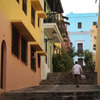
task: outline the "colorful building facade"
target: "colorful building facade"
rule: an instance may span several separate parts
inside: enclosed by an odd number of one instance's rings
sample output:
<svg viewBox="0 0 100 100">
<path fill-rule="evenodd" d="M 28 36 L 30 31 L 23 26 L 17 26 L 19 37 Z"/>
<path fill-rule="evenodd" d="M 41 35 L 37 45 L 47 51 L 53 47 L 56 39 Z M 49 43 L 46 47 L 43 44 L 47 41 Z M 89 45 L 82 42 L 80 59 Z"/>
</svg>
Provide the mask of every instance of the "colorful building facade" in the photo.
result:
<svg viewBox="0 0 100 100">
<path fill-rule="evenodd" d="M 87 48 L 91 53 L 92 51 L 92 38 L 90 34 L 90 30 L 92 25 L 97 25 L 98 17 L 98 13 L 83 13 L 77 14 L 72 13 L 65 15 L 69 17 L 69 20 L 70 26 L 67 26 L 67 27 L 69 34 L 70 39 L 73 44 L 74 49 L 75 47 L 75 52 L 82 52 L 86 50 Z M 78 61 L 82 66 L 85 65 L 84 60 L 83 62 L 84 57 L 80 57 L 76 56 L 75 58 L 74 56 L 74 61 Z"/>
<path fill-rule="evenodd" d="M 42 67 L 41 78 L 44 79 L 46 79 L 47 73 L 53 72 L 53 67 L 52 60 L 54 52 L 55 43 L 59 43 L 60 48 L 61 46 L 61 44 L 63 40 L 59 27 L 59 25 L 58 25 L 61 19 L 61 18 L 60 14 L 63 13 L 63 8 L 62 8 L 60 0 L 57 1 L 57 2 L 54 0 L 42 0 L 42 4 L 44 8 L 45 13 L 46 11 L 47 18 L 43 20 L 42 21 L 42 29 L 41 27 L 42 31 L 41 29 L 42 33 L 42 46 L 46 53 L 47 53 L 47 57 L 42 57 L 42 63 L 41 61 Z M 54 7 L 54 5 L 55 5 L 58 4 L 59 6 L 59 8 L 55 7 L 57 6 Z"/>
<path fill-rule="evenodd" d="M 98 24 L 97 31 L 96 44 L 96 67 L 97 75 L 98 85 L 100 85 L 100 6 L 99 7 L 99 11 Z M 100 5 L 100 1 L 99 4 Z"/>
<path fill-rule="evenodd" d="M 4 0 L 0 0 L 0 89 L 5 90 L 11 90 L 18 89 L 31 86 L 37 85 L 40 83 L 41 79 L 41 55 L 46 56 L 46 54 L 44 50 L 42 49 L 41 44 L 41 23 L 40 19 L 42 18 L 46 18 L 45 12 L 43 12 L 43 8 L 42 8 L 40 0 L 8 0 L 10 1 Z"/>
</svg>

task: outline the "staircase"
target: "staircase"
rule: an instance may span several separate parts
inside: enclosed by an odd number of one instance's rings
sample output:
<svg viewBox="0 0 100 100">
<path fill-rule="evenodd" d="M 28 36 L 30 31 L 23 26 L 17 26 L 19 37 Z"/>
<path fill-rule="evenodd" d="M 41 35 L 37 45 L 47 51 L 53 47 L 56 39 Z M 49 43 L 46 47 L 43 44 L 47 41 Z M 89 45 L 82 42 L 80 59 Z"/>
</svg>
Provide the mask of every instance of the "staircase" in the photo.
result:
<svg viewBox="0 0 100 100">
<path fill-rule="evenodd" d="M 4 93 L 0 95 L 0 100 L 100 100 L 100 87 L 91 85 L 81 85 L 80 88 L 77 88 L 73 85 L 51 85 L 47 86 L 49 85 L 45 86 L 46 85 L 42 86 L 44 85 L 40 86 L 39 86 L 27 88 L 19 90 L 8 92 L 9 93 Z"/>
<path fill-rule="evenodd" d="M 86 78 L 85 80 L 81 81 L 80 86 L 81 87 L 77 88 L 76 87 L 74 84 L 73 86 L 74 82 L 72 78 L 72 74 L 70 73 L 49 73 L 46 80 L 41 81 L 41 85 L 32 87 L 30 87 L 18 90 L 7 92 L 3 92 L 5 93 L 0 94 L 0 100 L 100 100 L 100 87 L 96 85 L 97 80 L 96 79 L 97 74 L 95 73 L 88 73 L 90 72 L 86 73 L 85 72 Z"/>
<path fill-rule="evenodd" d="M 72 77 L 72 73 L 69 73 L 66 72 L 62 73 L 48 73 L 47 78 L 46 80 L 42 80 L 40 83 L 40 85 L 72 85 L 76 82 L 73 81 L 75 81 Z M 97 84 L 97 73 L 95 72 L 86 72 L 83 74 L 87 77 L 85 79 L 81 80 L 80 79 L 80 84 L 90 85 Z"/>
</svg>

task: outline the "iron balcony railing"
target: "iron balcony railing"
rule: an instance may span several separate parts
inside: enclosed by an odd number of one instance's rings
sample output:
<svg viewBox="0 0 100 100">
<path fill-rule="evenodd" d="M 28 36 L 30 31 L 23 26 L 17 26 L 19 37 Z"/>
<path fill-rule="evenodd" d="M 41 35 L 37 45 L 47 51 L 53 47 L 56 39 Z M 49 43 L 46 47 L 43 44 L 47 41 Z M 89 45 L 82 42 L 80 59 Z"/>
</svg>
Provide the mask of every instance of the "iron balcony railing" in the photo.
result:
<svg viewBox="0 0 100 100">
<path fill-rule="evenodd" d="M 46 14 L 47 16 L 48 17 L 44 19 L 44 23 L 56 23 L 61 34 L 62 35 L 63 34 L 67 34 L 66 28 L 63 28 L 63 24 L 64 24 L 62 20 L 58 20 L 58 15 L 56 13 L 54 16 L 54 12 L 52 15 L 52 13 L 48 13 Z"/>
</svg>

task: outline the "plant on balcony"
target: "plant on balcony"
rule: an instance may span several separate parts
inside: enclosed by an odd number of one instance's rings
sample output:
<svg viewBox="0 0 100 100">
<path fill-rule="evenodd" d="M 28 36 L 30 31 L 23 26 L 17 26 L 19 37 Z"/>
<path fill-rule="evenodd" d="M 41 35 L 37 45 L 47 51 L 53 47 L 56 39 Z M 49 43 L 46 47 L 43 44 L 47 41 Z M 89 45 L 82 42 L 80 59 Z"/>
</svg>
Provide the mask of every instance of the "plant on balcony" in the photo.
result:
<svg viewBox="0 0 100 100">
<path fill-rule="evenodd" d="M 49 12 L 45 15 L 47 15 L 47 18 L 44 19 L 44 23 L 49 23 L 53 22 L 52 14 Z"/>
</svg>

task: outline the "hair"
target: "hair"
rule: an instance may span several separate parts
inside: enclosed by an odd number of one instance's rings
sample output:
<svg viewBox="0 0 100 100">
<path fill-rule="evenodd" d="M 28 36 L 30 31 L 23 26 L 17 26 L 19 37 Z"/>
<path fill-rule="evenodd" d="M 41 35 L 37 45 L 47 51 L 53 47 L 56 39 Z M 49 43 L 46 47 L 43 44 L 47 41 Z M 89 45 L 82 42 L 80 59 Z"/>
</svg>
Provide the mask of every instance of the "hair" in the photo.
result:
<svg viewBox="0 0 100 100">
<path fill-rule="evenodd" d="M 77 60 L 75 63 L 76 64 L 78 64 Z"/>
</svg>

